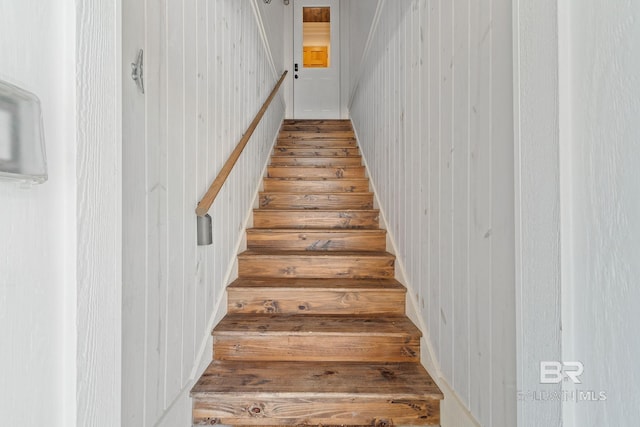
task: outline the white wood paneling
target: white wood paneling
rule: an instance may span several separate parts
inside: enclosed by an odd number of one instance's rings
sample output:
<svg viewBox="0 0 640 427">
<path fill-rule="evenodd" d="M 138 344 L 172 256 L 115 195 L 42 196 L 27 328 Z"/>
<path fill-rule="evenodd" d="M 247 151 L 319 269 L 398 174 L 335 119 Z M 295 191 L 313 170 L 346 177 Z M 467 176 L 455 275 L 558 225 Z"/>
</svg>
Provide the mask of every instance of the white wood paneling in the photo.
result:
<svg viewBox="0 0 640 427">
<path fill-rule="evenodd" d="M 399 265 L 426 329 L 425 333 L 440 372 L 436 372 L 455 394 L 452 398 L 464 405 L 481 425 L 513 427 L 516 417 L 515 361 L 514 210 L 511 17 L 511 2 L 506 0 L 401 0 L 385 2 L 371 46 L 355 81 L 356 89 L 351 107 L 351 114 L 388 229 L 397 252 Z M 367 31 L 351 14 L 352 32 Z"/>
<path fill-rule="evenodd" d="M 563 384 L 540 384 L 540 360 L 562 360 L 561 286 L 560 211 L 558 110 L 558 1 L 518 1 L 514 3 L 515 56 L 514 67 L 515 86 L 516 164 L 517 264 L 516 286 L 518 307 L 517 328 L 518 363 L 517 368 L 518 389 L 522 394 L 518 409 L 518 424 L 526 427 L 544 425 L 554 427 L 563 425 L 562 416 L 563 404 L 560 400 L 545 401 L 532 397 L 534 392 L 562 393 Z"/>
<path fill-rule="evenodd" d="M 177 420 L 190 420 L 188 392 L 202 364 L 211 359 L 210 330 L 221 309 L 225 288 L 234 273 L 234 262 L 269 152 L 284 114 L 282 97 L 274 100 L 210 211 L 213 221 L 213 246 L 196 246 L 196 205 L 276 83 L 271 53 L 283 50 L 264 43 L 266 33 L 256 18 L 257 7 L 250 1 L 163 0 L 145 2 L 146 22 L 138 22 L 144 29 L 140 42 L 145 48 L 145 92 L 143 112 L 124 109 L 139 116 L 124 121 L 141 121 L 143 128 L 124 135 L 124 239 L 123 400 L 123 426 L 176 425 Z M 262 20 L 267 28 L 282 28 L 282 14 L 271 13 Z M 141 95 L 129 92 L 133 106 Z M 132 10 L 140 10 L 138 5 L 128 4 Z"/>
<path fill-rule="evenodd" d="M 122 277 L 121 263 L 122 243 L 122 181 L 121 124 L 122 82 L 120 74 L 113 71 L 120 69 L 122 56 L 120 34 L 121 0 L 113 0 L 94 4 L 76 2 L 76 72 L 76 166 L 77 192 L 76 207 L 77 229 L 76 239 L 77 323 L 77 425 L 90 426 L 119 423 L 121 419 Z"/>
</svg>

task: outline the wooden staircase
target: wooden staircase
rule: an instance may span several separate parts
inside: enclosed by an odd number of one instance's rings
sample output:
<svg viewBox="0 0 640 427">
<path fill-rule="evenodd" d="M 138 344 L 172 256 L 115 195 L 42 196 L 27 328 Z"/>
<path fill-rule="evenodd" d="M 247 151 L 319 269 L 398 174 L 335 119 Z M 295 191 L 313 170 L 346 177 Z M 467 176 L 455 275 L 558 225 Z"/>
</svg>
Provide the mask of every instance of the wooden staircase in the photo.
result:
<svg viewBox="0 0 640 427">
<path fill-rule="evenodd" d="M 254 228 L 247 230 L 247 250 L 239 255 L 239 278 L 228 287 L 228 313 L 214 329 L 214 360 L 192 390 L 194 425 L 296 426 L 301 425 L 360 425 L 375 426 L 439 424 L 441 392 L 420 363 L 420 331 L 405 315 L 405 288 L 394 279 L 394 256 L 386 251 L 386 234 L 379 226 L 379 213 L 373 206 L 373 198 L 350 122 L 341 120 L 303 121 L 286 120 L 283 124 L 254 217 Z"/>
</svg>

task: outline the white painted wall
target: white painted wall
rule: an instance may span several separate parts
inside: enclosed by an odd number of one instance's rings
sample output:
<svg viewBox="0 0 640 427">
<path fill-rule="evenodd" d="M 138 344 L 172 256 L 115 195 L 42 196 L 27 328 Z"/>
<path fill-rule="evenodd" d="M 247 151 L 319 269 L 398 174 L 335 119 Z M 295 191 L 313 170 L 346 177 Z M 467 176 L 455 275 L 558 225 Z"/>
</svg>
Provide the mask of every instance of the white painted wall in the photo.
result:
<svg viewBox="0 0 640 427">
<path fill-rule="evenodd" d="M 10 184 L 0 182 L 0 313 L 2 350 L 0 354 L 0 424 L 5 425 L 95 426 L 120 424 L 120 215 L 120 80 L 115 71 L 119 66 L 119 0 L 101 2 L 99 7 L 83 2 L 53 1 L 49 2 L 1 0 L 0 5 L 0 76 L 35 93 L 42 101 L 49 172 L 48 183 L 29 189 L 19 189 Z"/>
<path fill-rule="evenodd" d="M 285 24 L 285 18 L 287 9 L 293 6 L 286 6 L 280 1 L 273 1 L 267 4 L 259 0 L 253 0 L 259 11 L 260 20 L 264 29 L 265 37 L 267 43 L 266 47 L 272 58 L 274 66 L 279 77 L 285 69 L 291 70 L 288 77 L 291 78 L 292 71 L 289 65 L 285 64 L 285 25 L 289 24 L 288 20 Z M 286 40 L 290 42 L 290 38 Z"/>
<path fill-rule="evenodd" d="M 640 371 L 637 364 L 640 357 L 640 342 L 638 336 L 640 289 L 637 282 L 640 275 L 640 151 L 638 143 L 640 139 L 640 81 L 637 76 L 640 65 L 640 3 L 615 1 L 605 3 L 587 0 L 578 5 L 571 2 L 564 3 L 566 38 L 560 40 L 570 58 L 561 69 L 568 85 L 564 87 L 561 108 L 568 113 L 561 117 L 564 132 L 562 144 L 571 147 L 563 157 L 561 165 L 562 182 L 568 186 L 568 210 L 563 226 L 567 228 L 565 241 L 570 262 L 562 266 L 569 271 L 570 282 L 563 285 L 563 310 L 568 306 L 572 310 L 563 314 L 563 333 L 568 336 L 563 353 L 564 360 L 580 360 L 585 366 L 582 384 L 575 386 L 578 391 L 606 392 L 606 401 L 573 403 L 565 406 L 565 426 L 587 427 L 607 425 L 617 426 L 636 425 L 640 416 Z"/>
<path fill-rule="evenodd" d="M 75 229 L 74 180 L 75 163 L 74 80 L 74 49 L 66 37 L 75 35 L 66 29 L 65 24 L 73 21 L 74 8 L 61 1 L 43 2 L 36 0 L 19 1 L 0 0 L 0 77 L 35 93 L 42 102 L 49 173 L 49 182 L 29 189 L 20 189 L 14 184 L 0 181 L 0 314 L 0 424 L 34 426 L 45 420 L 52 426 L 67 426 L 74 419 L 75 403 L 75 304 L 75 267 L 73 259 Z"/>
<path fill-rule="evenodd" d="M 346 2 L 341 3 L 341 12 L 346 18 L 344 21 L 342 33 L 346 42 L 343 48 L 346 57 L 343 61 L 343 67 L 346 67 L 347 74 L 344 82 L 345 104 L 348 106 L 353 94 L 357 88 L 357 83 L 360 78 L 362 61 L 367 49 L 367 44 L 378 6 L 385 2 L 378 0 L 349 0 Z"/>
<path fill-rule="evenodd" d="M 265 49 L 262 34 L 277 42 L 276 28 L 281 29 L 283 14 L 274 12 L 263 14 L 264 32 L 253 12 L 278 4 L 258 5 L 249 0 L 188 0 L 163 0 L 146 2 L 146 28 L 142 37 L 145 48 L 145 96 L 131 94 L 131 103 L 144 102 L 141 113 L 143 130 L 124 135 L 124 229 L 123 374 L 123 426 L 190 426 L 191 412 L 189 390 L 212 356 L 210 333 L 213 326 L 225 312 L 225 288 L 235 274 L 234 265 L 264 168 L 284 113 L 284 104 L 280 96 L 274 100 L 209 213 L 213 219 L 213 246 L 196 247 L 196 223 L 195 208 L 277 81 L 272 65 L 276 60 L 268 52 L 281 55 L 282 49 L 275 45 Z M 124 124 L 136 128 L 127 117 Z"/>
<path fill-rule="evenodd" d="M 479 1 L 400 0 L 386 2 L 364 63 L 351 108 L 351 113 L 388 228 L 396 247 L 399 265 L 418 311 L 419 320 L 426 334 L 427 350 L 432 349 L 438 380 L 454 392 L 445 398 L 463 413 L 466 409 L 482 426 L 514 426 L 516 422 L 516 389 L 514 215 L 512 44 L 512 8 L 509 0 Z M 367 30 L 350 14 L 354 32 Z M 455 414 L 473 424 L 469 414 Z"/>
<path fill-rule="evenodd" d="M 559 166 L 561 153 L 559 115 L 559 61 L 566 52 L 558 52 L 558 2 L 554 0 L 519 0 L 514 2 L 514 95 L 516 194 L 516 262 L 518 382 L 518 426 L 537 427 L 542 425 L 551 427 L 562 425 L 562 401 L 555 399 L 539 399 L 540 393 L 562 393 L 562 385 L 540 384 L 540 361 L 562 361 L 562 345 L 561 286 L 562 282 L 561 261 L 564 256 L 561 245 L 561 193 Z"/>
</svg>

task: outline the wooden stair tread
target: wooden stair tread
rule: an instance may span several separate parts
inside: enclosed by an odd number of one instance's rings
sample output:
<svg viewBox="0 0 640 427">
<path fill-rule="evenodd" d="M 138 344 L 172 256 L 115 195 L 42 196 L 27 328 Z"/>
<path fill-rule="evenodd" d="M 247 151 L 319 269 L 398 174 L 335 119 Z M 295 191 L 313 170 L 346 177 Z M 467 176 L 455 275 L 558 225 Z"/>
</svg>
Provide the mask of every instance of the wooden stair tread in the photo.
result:
<svg viewBox="0 0 640 427">
<path fill-rule="evenodd" d="M 298 229 L 289 229 L 281 228 L 277 229 L 261 228 L 251 228 L 247 229 L 247 234 L 286 234 L 290 233 L 297 234 L 303 234 L 314 235 L 318 234 L 337 235 L 386 235 L 386 230 L 382 229 L 364 229 L 366 230 L 350 229 L 340 230 L 330 229 L 324 230 L 320 229 L 305 231 L 301 231 Z"/>
<path fill-rule="evenodd" d="M 351 125 L 351 119 L 284 119 L 283 122 L 284 125 L 307 124 L 340 124 L 345 123 Z"/>
<path fill-rule="evenodd" d="M 263 178 L 264 192 L 294 192 L 303 193 L 301 192 L 320 193 L 346 192 L 355 193 L 370 192 L 369 180 L 366 178 L 344 178 L 340 179 L 324 178 L 317 179 L 293 177 L 289 178 Z"/>
<path fill-rule="evenodd" d="M 288 149 L 332 149 L 345 148 L 358 149 L 356 141 L 351 139 L 343 139 L 339 140 L 333 139 L 327 139 L 323 140 L 319 139 L 311 140 L 304 140 L 287 138 L 277 139 L 277 142 L 275 148 L 277 150 L 281 147 Z"/>
<path fill-rule="evenodd" d="M 379 213 L 379 209 L 320 209 L 309 211 L 302 211 L 295 209 L 283 209 L 276 212 L 285 213 L 297 213 L 301 212 L 316 213 L 348 214 L 366 213 Z M 262 211 L 266 213 L 273 213 L 277 211 Z M 254 213 L 260 212 L 260 209 L 254 209 Z"/>
<path fill-rule="evenodd" d="M 343 178 L 337 178 L 333 177 L 325 178 L 321 178 L 310 176 L 306 177 L 267 177 L 263 178 L 263 181 L 268 182 L 327 182 L 331 182 L 340 183 L 345 181 L 364 182 L 368 183 L 369 179 L 365 177 Z"/>
<path fill-rule="evenodd" d="M 258 288 L 296 289 L 329 290 L 344 291 L 374 289 L 381 292 L 395 292 L 399 291 L 406 292 L 406 288 L 401 283 L 394 279 L 345 279 L 341 278 L 335 279 L 312 279 L 290 278 L 273 279 L 255 278 L 237 278 L 228 288 L 235 291 L 243 289 L 253 293 Z"/>
<path fill-rule="evenodd" d="M 333 192 L 304 193 L 280 192 L 259 192 L 259 206 L 263 209 L 320 209 L 324 208 L 345 209 L 366 209 L 373 208 L 374 197 L 372 192 L 341 192 L 337 193 Z"/>
<path fill-rule="evenodd" d="M 377 427 L 397 425 L 436 425 L 440 423 L 439 403 L 443 395 L 427 372 L 418 363 L 371 363 L 341 362 L 337 363 L 214 361 L 209 366 L 191 392 L 195 425 L 208 425 L 223 424 L 239 426 L 243 425 L 312 426 L 364 426 Z"/>
<path fill-rule="evenodd" d="M 443 399 L 442 394 L 433 380 L 420 364 L 412 363 L 400 363 L 316 362 L 277 362 L 213 361 L 191 390 L 191 397 L 212 397 L 232 393 L 267 398 L 276 394 L 280 397 L 309 398 L 325 395 L 351 397 L 366 397 L 385 398 L 389 399 L 418 398 Z"/>
<path fill-rule="evenodd" d="M 227 314 L 213 330 L 213 335 L 236 335 L 245 337 L 253 335 L 293 336 L 300 335 L 307 336 L 312 335 L 316 336 L 329 335 L 352 336 L 404 336 L 421 337 L 421 332 L 406 316 L 390 317 L 384 317 L 376 316 L 372 317 L 329 315 L 292 315 L 270 314 Z"/>
<path fill-rule="evenodd" d="M 406 288 L 394 279 L 294 279 L 288 278 L 272 279 L 238 278 L 228 288 L 228 313 L 275 313 L 309 315 L 325 314 L 356 315 L 405 315 L 405 306 Z"/>
<path fill-rule="evenodd" d="M 262 228 L 294 228 L 303 230 L 320 229 L 375 229 L 379 228 L 379 210 L 375 209 L 317 209 L 313 210 L 295 209 L 283 209 L 273 210 L 255 209 L 253 213 L 254 217 L 254 226 Z"/>
<path fill-rule="evenodd" d="M 364 166 L 309 166 L 271 165 L 267 167 L 267 177 L 273 178 L 286 177 L 301 177 L 321 179 L 322 178 L 365 178 L 365 172 Z"/>
<path fill-rule="evenodd" d="M 300 147 L 284 145 L 278 145 L 274 150 L 273 157 L 296 156 L 315 156 L 322 157 L 345 156 L 343 155 L 352 156 L 360 156 L 361 158 L 360 152 L 358 147 L 349 146 L 347 145 L 343 147 L 323 147 L 319 148 L 307 147 Z"/>
<path fill-rule="evenodd" d="M 343 251 L 347 250 L 358 251 L 382 251 L 386 249 L 386 231 L 381 229 L 358 230 L 354 229 L 314 229 L 310 230 L 290 229 L 274 229 L 255 228 L 247 230 L 247 244 L 249 249 L 270 249 L 288 251 L 294 250 L 317 251 Z"/>
<path fill-rule="evenodd" d="M 359 156 L 331 156 L 327 157 L 313 156 L 272 156 L 270 164 L 272 166 L 305 166 L 342 167 L 359 166 L 362 162 L 362 158 Z"/>
<path fill-rule="evenodd" d="M 363 157 L 360 155 L 346 155 L 346 154 L 331 156 L 326 156 L 310 154 L 306 155 L 301 155 L 281 154 L 275 153 L 277 154 L 272 155 L 272 159 L 278 159 L 283 158 L 288 159 L 292 158 L 294 159 L 298 158 L 303 159 L 326 159 L 331 160 L 344 158 L 347 159 L 360 159 Z"/>
<path fill-rule="evenodd" d="M 290 251 L 264 250 L 253 250 L 249 249 L 242 252 L 237 256 L 240 258 L 258 257 L 267 258 L 296 257 L 302 257 L 325 258 L 329 259 L 353 257 L 358 258 L 380 258 L 395 259 L 394 255 L 388 252 L 377 252 L 353 251 L 331 252 Z"/>
<path fill-rule="evenodd" d="M 395 256 L 386 252 L 364 251 L 286 251 L 249 249 L 238 255 L 238 271 L 240 277 L 323 278 L 394 278 L 394 272 Z"/>
</svg>

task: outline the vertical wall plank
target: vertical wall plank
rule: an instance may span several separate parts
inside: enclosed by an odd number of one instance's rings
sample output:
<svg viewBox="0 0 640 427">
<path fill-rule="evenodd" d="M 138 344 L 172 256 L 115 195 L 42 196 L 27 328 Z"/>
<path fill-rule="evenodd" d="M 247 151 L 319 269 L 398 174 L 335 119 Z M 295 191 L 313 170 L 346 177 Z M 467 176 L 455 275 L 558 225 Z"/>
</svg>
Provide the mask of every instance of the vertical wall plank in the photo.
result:
<svg viewBox="0 0 640 427">
<path fill-rule="evenodd" d="M 441 238 L 440 245 L 441 261 L 440 265 L 441 271 L 440 279 L 441 283 L 440 295 L 441 327 L 440 343 L 441 349 L 441 365 L 443 372 L 447 378 L 453 378 L 453 340 L 455 320 L 453 310 L 453 251 L 452 240 L 454 231 L 452 222 L 453 208 L 453 152 L 455 148 L 453 144 L 453 128 L 456 118 L 453 112 L 453 70 L 454 66 L 453 49 L 454 22 L 453 15 L 453 2 L 444 0 L 441 4 L 441 60 L 440 64 L 441 72 L 440 80 L 441 90 L 441 158 L 441 196 L 440 211 L 441 219 L 440 228 Z"/>
<path fill-rule="evenodd" d="M 197 40 L 195 46 L 197 54 L 197 117 L 198 121 L 197 132 L 197 149 L 196 153 L 197 159 L 196 167 L 197 173 L 197 180 L 194 184 L 195 194 L 194 200 L 198 200 L 205 192 L 199 185 L 211 178 L 209 160 L 209 153 L 212 138 L 209 127 L 208 92 L 210 79 L 209 72 L 209 56 L 207 39 L 208 31 L 208 11 L 210 2 L 203 0 L 197 0 L 197 19 L 196 23 L 197 33 Z M 199 345 L 197 331 L 205 330 L 207 322 L 207 285 L 209 277 L 209 264 L 207 260 L 207 252 L 202 248 L 196 248 L 196 263 L 195 288 L 196 292 L 193 296 L 195 306 L 194 319 L 194 362 L 197 354 Z M 192 369 L 191 365 L 187 369 Z"/>
<path fill-rule="evenodd" d="M 504 81 L 513 82 L 513 49 L 512 0 L 493 0 L 492 5 L 492 29 L 495 34 L 492 40 L 492 78 L 491 85 L 494 93 L 493 104 L 493 130 L 492 171 L 492 221 L 493 235 L 492 250 L 493 254 L 491 299 L 495 302 L 491 315 L 492 333 L 492 357 L 491 361 L 492 381 L 492 409 L 491 424 L 496 425 L 514 425 L 517 413 L 513 408 L 517 403 L 516 378 L 516 359 L 511 357 L 511 350 L 515 348 L 515 310 L 516 288 L 514 283 L 515 275 L 515 215 L 512 210 L 515 205 L 514 198 L 514 130 L 513 85 L 505 87 Z M 506 318 L 514 321 L 505 322 Z"/>
<path fill-rule="evenodd" d="M 165 379 L 166 389 L 163 409 L 167 408 L 178 395 L 182 387 L 182 311 L 184 307 L 183 295 L 185 262 L 184 257 L 184 183 L 185 179 L 184 158 L 185 141 L 184 136 L 184 115 L 185 107 L 184 84 L 184 27 L 182 2 L 168 2 L 167 7 L 167 97 L 166 112 L 167 134 L 167 187 L 168 191 L 166 216 L 167 228 L 167 291 L 165 304 L 166 320 L 164 357 L 165 361 Z"/>
<path fill-rule="evenodd" d="M 145 110 L 146 100 L 133 81 L 129 81 L 130 67 L 125 66 L 123 73 L 123 140 L 122 144 L 123 178 L 123 228 L 122 232 L 123 292 L 123 328 L 122 377 L 128 383 L 123 388 L 122 411 L 122 425 L 144 425 L 146 360 L 145 355 L 146 333 L 145 310 L 147 275 L 146 261 L 147 243 L 147 217 L 146 202 L 140 203 L 139 195 L 146 192 L 147 165 L 146 160 L 146 135 Z M 137 56 L 139 49 L 145 48 L 145 26 L 139 24 L 144 21 L 145 6 L 144 2 L 126 0 L 123 4 L 123 59 L 132 59 Z"/>
<path fill-rule="evenodd" d="M 474 42 L 472 61 L 471 102 L 472 106 L 471 133 L 474 137 L 470 143 L 471 154 L 470 167 L 470 201 L 472 208 L 472 218 L 470 232 L 470 269 L 471 273 L 470 290 L 470 317 L 471 331 L 470 368 L 473 373 L 470 378 L 470 409 L 482 423 L 490 423 L 490 411 L 491 393 L 486 391 L 485 385 L 491 381 L 491 371 L 488 365 L 492 347 L 484 332 L 491 330 L 491 320 L 488 313 L 492 310 L 492 301 L 485 285 L 492 281 L 492 250 L 491 195 L 492 135 L 491 122 L 493 117 L 491 108 L 482 108 L 488 102 L 492 103 L 491 66 L 491 10 L 478 3 L 472 3 L 471 35 Z"/>
<path fill-rule="evenodd" d="M 180 390 L 187 384 L 195 356 L 196 334 L 195 321 L 197 288 L 199 279 L 198 268 L 199 259 L 196 255 L 196 222 L 192 215 L 192 208 L 190 201 L 198 198 L 197 185 L 197 178 L 199 126 L 198 114 L 199 100 L 198 88 L 200 80 L 198 66 L 199 47 L 198 38 L 198 28 L 199 20 L 197 6 L 197 0 L 185 0 L 183 4 L 184 10 L 183 20 L 184 32 L 183 46 L 184 58 L 184 72 L 183 79 L 185 103 L 184 116 L 184 156 L 183 169 L 185 174 L 183 184 L 183 200 L 181 206 L 183 214 L 183 227 L 182 244 L 184 248 L 183 289 L 182 333 L 181 378 Z"/>
<path fill-rule="evenodd" d="M 167 87 L 166 76 L 166 0 L 159 0 L 155 7 L 148 8 L 147 15 L 146 95 L 147 107 L 147 148 L 146 161 L 148 165 L 146 181 L 146 199 L 148 206 L 147 264 L 146 313 L 145 355 L 146 363 L 146 389 L 145 424 L 158 418 L 163 412 L 165 387 L 164 380 L 164 329 L 166 324 L 165 309 L 167 287 L 166 236 L 167 182 L 166 177 L 167 147 L 166 124 Z"/>
<path fill-rule="evenodd" d="M 469 238 L 469 206 L 468 202 L 469 192 L 469 107 L 469 0 L 454 2 L 454 54 L 455 60 L 453 80 L 454 84 L 453 115 L 455 117 L 453 159 L 453 251 L 455 255 L 453 261 L 453 275 L 454 329 L 453 384 L 463 402 L 469 405 L 469 330 L 468 279 L 469 265 L 468 260 Z"/>
<path fill-rule="evenodd" d="M 71 73 L 76 76 L 75 82 L 69 82 L 61 74 L 51 86 L 56 92 L 56 98 L 71 96 L 65 101 L 73 107 L 58 104 L 59 99 L 52 100 L 51 105 L 64 111 L 60 120 L 66 119 L 65 112 L 77 121 L 67 129 L 76 142 L 60 141 L 72 154 L 67 159 L 76 163 L 71 168 L 75 175 L 64 176 L 70 189 L 58 194 L 65 202 L 76 205 L 75 211 L 62 213 L 75 215 L 74 230 L 68 229 L 76 241 L 62 245 L 67 259 L 60 260 L 68 270 L 64 274 L 76 284 L 76 299 L 65 296 L 59 298 L 72 305 L 65 310 L 76 308 L 75 328 L 63 338 L 76 341 L 70 347 L 76 350 L 76 365 L 64 365 L 76 369 L 77 375 L 70 375 L 76 382 L 76 401 L 65 401 L 63 406 L 77 409 L 74 420 L 78 425 L 119 424 L 121 416 L 122 277 L 121 272 L 122 239 L 121 124 L 122 81 L 119 73 L 122 55 L 120 27 L 122 12 L 120 0 L 97 3 L 76 2 L 74 13 L 61 4 L 56 5 L 63 13 L 44 8 L 25 5 L 35 12 L 24 25 L 34 22 L 47 26 L 49 32 L 40 34 L 57 39 L 57 29 L 48 27 L 50 22 L 65 22 L 65 26 L 75 26 L 75 32 L 63 28 L 64 50 L 42 38 L 41 44 L 49 49 L 55 49 L 56 60 L 65 64 L 63 71 L 46 59 L 51 52 L 41 52 L 38 47 L 30 67 L 37 69 L 40 74 Z M 29 62 L 29 54 L 24 51 L 28 45 L 17 39 L 15 45 L 20 46 L 19 61 L 6 61 L 14 67 L 19 62 Z M 49 208 L 56 208 L 52 200 L 40 213 L 37 223 L 46 220 Z M 34 342 L 40 339 L 37 330 L 30 328 L 25 332 Z M 50 231 L 35 222 L 30 225 L 29 233 L 35 230 Z M 41 267 L 38 260 L 34 259 L 24 269 Z M 56 285 L 48 276 L 39 286 Z M 37 37 L 41 28 L 33 28 L 28 37 Z M 60 355 L 43 353 L 42 357 L 55 358 Z M 67 51 L 73 57 L 73 66 L 68 63 Z M 1 4 L 2 16 L 7 15 L 5 4 Z M 56 246 L 47 246 L 46 240 L 42 243 L 49 249 L 56 250 Z M 68 418 L 72 409 L 62 409 Z M 2 32 L 1 37 L 11 40 L 11 36 Z M 69 398 L 69 389 L 64 389 L 65 398 Z M 57 261 L 58 254 L 47 254 Z M 66 129 L 59 129 L 62 135 L 67 136 Z M 46 269 L 48 260 L 43 260 L 42 265 Z M 20 239 L 28 239 L 29 235 L 20 235 Z M 30 399 L 37 400 L 37 395 L 31 394 Z M 29 421 L 24 417 L 20 422 L 25 424 Z M 72 194 L 71 188 L 76 188 L 78 193 Z M 59 312 L 57 320 L 66 315 Z M 37 348 L 33 342 L 30 352 Z M 51 414 L 55 424 L 56 414 Z M 21 36 L 22 27 L 16 32 Z M 10 6 L 9 13 L 16 9 Z"/>
<path fill-rule="evenodd" d="M 441 57 L 440 46 L 441 42 L 440 7 L 441 0 L 431 0 L 430 4 L 429 23 L 430 44 L 429 48 L 430 54 L 429 86 L 430 90 L 428 101 L 430 105 L 429 136 L 430 155 L 429 160 L 430 164 L 429 177 L 430 181 L 429 216 L 429 227 L 431 231 L 429 238 L 429 259 L 431 267 L 429 280 L 430 286 L 429 303 L 430 316 L 428 320 L 432 331 L 431 337 L 436 357 L 441 360 L 441 347 L 440 343 L 441 327 L 441 309 L 440 304 L 441 274 L 440 261 L 441 257 L 440 248 L 440 243 L 442 236 L 440 225 L 441 219 L 440 207 L 441 199 L 441 126 L 441 104 L 442 92 L 440 83 L 441 67 Z"/>
</svg>

